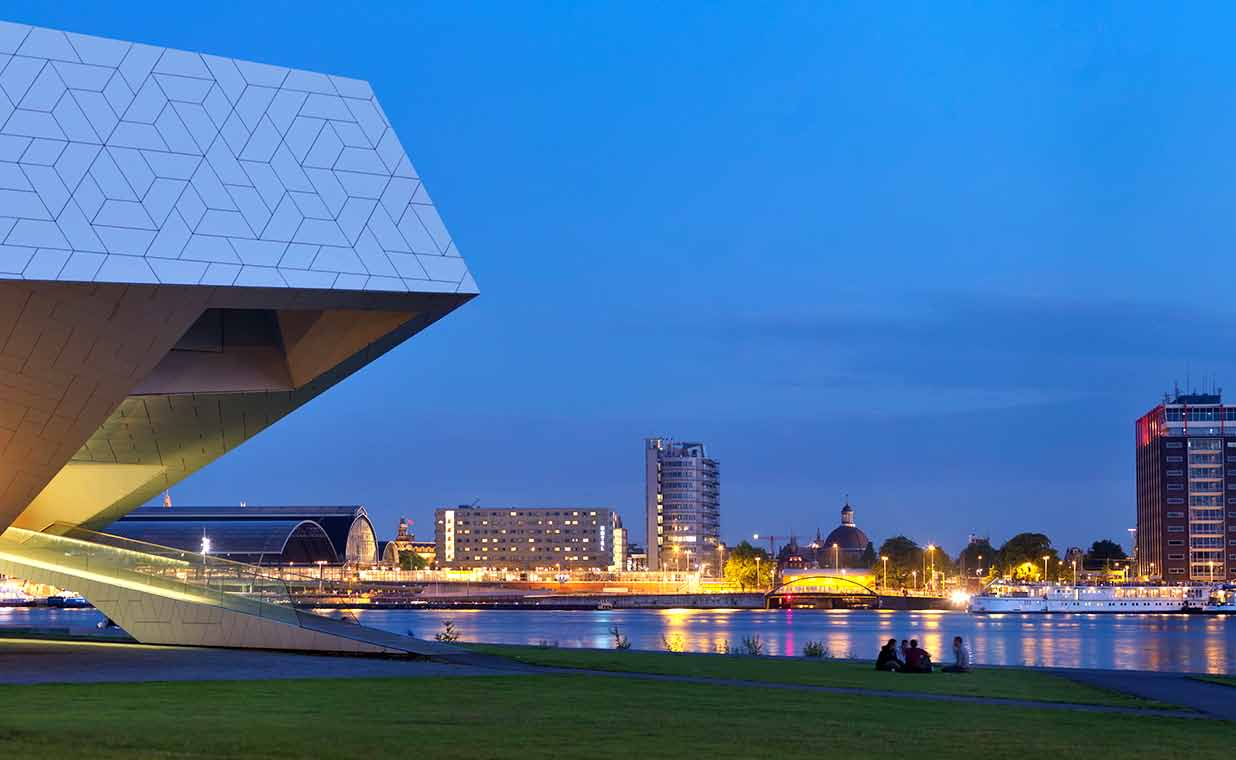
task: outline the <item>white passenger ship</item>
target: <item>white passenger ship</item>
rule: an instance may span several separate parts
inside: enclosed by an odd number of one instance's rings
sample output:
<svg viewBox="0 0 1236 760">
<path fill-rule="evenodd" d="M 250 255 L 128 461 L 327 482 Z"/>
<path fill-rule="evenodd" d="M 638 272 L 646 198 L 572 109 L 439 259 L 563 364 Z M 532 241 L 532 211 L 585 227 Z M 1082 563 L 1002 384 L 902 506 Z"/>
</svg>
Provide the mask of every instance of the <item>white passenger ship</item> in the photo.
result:
<svg viewBox="0 0 1236 760">
<path fill-rule="evenodd" d="M 26 594 L 19 583 L 13 580 L 0 578 L 0 607 L 25 606 L 29 606 L 34 602 L 33 598 Z"/>
<path fill-rule="evenodd" d="M 1160 585 L 1138 584 L 1095 586 L 995 582 L 970 600 L 970 611 L 977 613 L 1132 613 L 1217 612 L 1236 611 L 1233 593 L 1223 594 L 1220 588 L 1208 585 Z"/>
</svg>

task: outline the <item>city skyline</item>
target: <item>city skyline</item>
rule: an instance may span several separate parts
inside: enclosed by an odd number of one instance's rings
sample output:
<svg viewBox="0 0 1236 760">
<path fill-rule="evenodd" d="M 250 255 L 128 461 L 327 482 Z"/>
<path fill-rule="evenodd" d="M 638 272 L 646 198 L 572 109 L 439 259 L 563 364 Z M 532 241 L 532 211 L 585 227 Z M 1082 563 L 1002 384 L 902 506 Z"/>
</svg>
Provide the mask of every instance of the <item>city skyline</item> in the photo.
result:
<svg viewBox="0 0 1236 760">
<path fill-rule="evenodd" d="M 17 1 L 5 7 L 11 20 L 351 75 L 373 72 L 393 124 L 426 157 L 417 163 L 485 294 L 455 319 L 424 332 L 418 351 L 400 351 L 175 489 L 176 503 L 364 503 L 383 532 L 405 513 L 424 536 L 434 507 L 456 504 L 585 504 L 614 508 L 633 526 L 640 515 L 642 481 L 632 443 L 660 430 L 703 441 L 726 466 L 723 537 L 728 542 L 759 532 L 808 534 L 828 525 L 843 493 L 861 505 L 865 530 L 882 537 L 909 523 L 929 525 L 921 539 L 959 548 L 968 533 L 1046 532 L 1062 547 L 1108 537 L 1126 544 L 1135 504 L 1131 420 L 1185 373 L 1231 378 L 1236 366 L 1212 351 L 1232 314 L 1223 301 L 1191 302 L 1144 285 L 1179 277 L 1175 249 L 1216 277 L 1228 271 L 1226 198 L 1236 176 L 1220 157 L 1236 108 L 1213 85 L 1236 68 L 1214 21 L 1193 11 L 1165 21 L 1135 7 L 1122 10 L 905 7 L 895 16 L 850 5 L 824 16 L 806 5 L 775 6 L 753 20 L 734 7 L 660 9 L 654 25 L 644 8 L 389 7 L 361 15 L 323 3 L 196 9 L 135 2 L 122 8 L 60 7 Z M 305 48 L 269 36 L 266 25 L 276 17 L 290 39 L 338 39 Z M 901 442 L 895 457 L 873 459 L 866 453 L 889 437 Z M 544 456 L 565 445 L 587 458 Z M 391 406 L 392 390 L 406 391 L 408 402 Z"/>
</svg>

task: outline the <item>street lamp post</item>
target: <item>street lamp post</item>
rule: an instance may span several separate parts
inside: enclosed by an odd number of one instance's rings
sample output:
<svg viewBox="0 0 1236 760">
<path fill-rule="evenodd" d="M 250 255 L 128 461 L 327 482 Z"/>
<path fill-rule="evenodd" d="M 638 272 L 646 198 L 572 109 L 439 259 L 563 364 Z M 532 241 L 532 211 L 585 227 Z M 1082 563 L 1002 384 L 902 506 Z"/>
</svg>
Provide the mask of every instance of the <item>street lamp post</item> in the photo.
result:
<svg viewBox="0 0 1236 760">
<path fill-rule="evenodd" d="M 324 584 L 324 566 L 327 564 L 325 560 L 318 560 L 314 563 L 317 564 L 319 568 L 319 593 L 322 593 Z"/>
<path fill-rule="evenodd" d="M 834 571 L 839 570 L 839 544 L 834 542 L 833 546 L 834 552 Z"/>
<path fill-rule="evenodd" d="M 1076 560 L 1072 560 L 1073 580 L 1073 585 L 1076 586 L 1077 584 L 1077 564 Z"/>
<path fill-rule="evenodd" d="M 928 545 L 928 553 L 930 557 L 931 565 L 931 586 L 934 590 L 936 582 L 936 577 L 934 567 L 934 552 L 935 548 L 934 545 Z"/>
<path fill-rule="evenodd" d="M 1044 571 L 1043 576 L 1044 582 L 1048 582 L 1048 567 L 1049 555 L 1045 555 L 1042 557 L 1044 564 Z"/>
<path fill-rule="evenodd" d="M 881 559 L 883 565 L 883 585 L 886 589 L 888 585 L 887 580 L 887 570 L 888 556 L 882 554 Z"/>
<path fill-rule="evenodd" d="M 917 570 L 912 571 L 913 583 L 913 587 L 916 592 L 918 590 L 917 579 Z"/>
<path fill-rule="evenodd" d="M 757 567 L 757 574 L 756 583 L 757 589 L 762 588 L 762 584 L 760 572 L 760 567 L 761 557 L 757 555 L 755 559 Z"/>
</svg>

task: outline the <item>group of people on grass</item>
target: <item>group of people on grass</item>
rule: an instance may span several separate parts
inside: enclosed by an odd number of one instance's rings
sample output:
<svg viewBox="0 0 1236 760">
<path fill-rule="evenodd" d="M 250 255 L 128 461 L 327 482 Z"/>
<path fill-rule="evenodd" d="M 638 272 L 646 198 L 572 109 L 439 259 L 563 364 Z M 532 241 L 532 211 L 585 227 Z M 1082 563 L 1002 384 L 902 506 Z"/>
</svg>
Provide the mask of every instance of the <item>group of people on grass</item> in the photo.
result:
<svg viewBox="0 0 1236 760">
<path fill-rule="evenodd" d="M 920 647 L 917 639 L 901 640 L 899 648 L 896 639 L 889 639 L 880 650 L 876 662 L 876 669 L 889 672 L 920 673 L 931 673 L 934 668 L 931 654 Z M 940 668 L 942 672 L 962 673 L 971 671 L 971 653 L 961 636 L 954 636 L 953 643 L 954 664 Z"/>
</svg>

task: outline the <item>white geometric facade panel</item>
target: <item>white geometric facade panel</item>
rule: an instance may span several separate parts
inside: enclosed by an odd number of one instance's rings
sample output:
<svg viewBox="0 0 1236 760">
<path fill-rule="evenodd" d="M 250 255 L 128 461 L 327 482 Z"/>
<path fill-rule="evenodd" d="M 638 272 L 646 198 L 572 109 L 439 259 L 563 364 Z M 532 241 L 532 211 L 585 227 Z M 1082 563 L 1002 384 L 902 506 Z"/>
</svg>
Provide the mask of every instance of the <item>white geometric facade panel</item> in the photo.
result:
<svg viewBox="0 0 1236 760">
<path fill-rule="evenodd" d="M 368 83 L 358 80 L 0 21 L 0 278 L 42 280 L 449 293 L 476 293 L 474 281 Z"/>
</svg>

